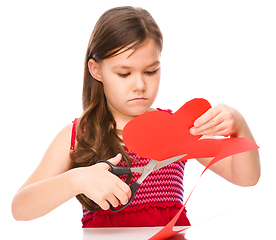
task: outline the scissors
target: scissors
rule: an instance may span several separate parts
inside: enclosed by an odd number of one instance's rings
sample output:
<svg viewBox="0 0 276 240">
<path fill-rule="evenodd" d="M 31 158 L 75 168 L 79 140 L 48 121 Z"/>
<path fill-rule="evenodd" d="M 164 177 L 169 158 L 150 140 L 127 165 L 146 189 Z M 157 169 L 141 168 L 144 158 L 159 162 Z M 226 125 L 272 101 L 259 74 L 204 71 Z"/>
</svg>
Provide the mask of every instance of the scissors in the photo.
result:
<svg viewBox="0 0 276 240">
<path fill-rule="evenodd" d="M 132 192 L 131 197 L 127 204 L 122 206 L 122 207 L 115 209 L 110 203 L 110 210 L 113 212 L 117 212 L 123 209 L 129 205 L 133 200 L 135 196 L 136 192 L 140 185 L 150 173 L 170 164 L 186 156 L 188 154 L 183 154 L 185 155 L 181 155 L 160 161 L 156 160 L 150 160 L 150 161 L 146 166 L 142 167 L 133 168 L 127 167 L 119 167 L 114 165 L 108 161 L 104 160 L 100 160 L 98 163 L 102 162 L 106 163 L 111 167 L 110 172 L 116 175 L 117 176 L 119 176 L 127 174 L 131 174 L 132 172 L 136 172 L 141 173 L 141 175 L 137 181 L 133 183 L 130 187 Z"/>
</svg>

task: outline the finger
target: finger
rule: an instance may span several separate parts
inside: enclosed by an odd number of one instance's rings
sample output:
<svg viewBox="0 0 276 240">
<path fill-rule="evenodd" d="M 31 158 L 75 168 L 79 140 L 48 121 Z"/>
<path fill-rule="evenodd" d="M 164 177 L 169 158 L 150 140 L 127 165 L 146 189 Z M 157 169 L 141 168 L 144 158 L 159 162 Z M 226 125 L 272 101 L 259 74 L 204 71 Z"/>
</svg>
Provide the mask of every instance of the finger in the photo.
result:
<svg viewBox="0 0 276 240">
<path fill-rule="evenodd" d="M 199 132 L 200 135 L 217 136 L 228 136 L 229 134 L 229 129 L 227 128 L 227 124 L 224 123 L 226 122 L 222 122 L 212 127 L 204 129 L 200 131 Z"/>
<path fill-rule="evenodd" d="M 129 196 L 123 191 L 119 188 L 117 188 L 114 192 L 114 194 L 116 198 L 120 203 L 124 205 L 128 203 L 129 199 Z"/>
<path fill-rule="evenodd" d="M 215 131 L 213 132 L 220 130 L 221 126 L 222 122 L 223 124 L 223 120 L 220 115 L 221 114 L 219 114 L 209 121 L 202 125 L 198 127 L 193 127 L 190 129 L 190 133 L 194 135 L 206 135 L 206 133 L 211 133 L 209 132 Z"/>
<path fill-rule="evenodd" d="M 114 186 L 108 195 L 105 196 L 105 200 L 111 204 L 114 208 L 119 206 L 120 203 L 124 205 L 128 203 L 129 199 L 128 195 L 118 186 Z"/>
<path fill-rule="evenodd" d="M 120 153 L 115 156 L 115 157 L 108 160 L 110 162 L 114 165 L 118 165 L 118 164 L 121 160 L 122 156 Z M 97 163 L 100 164 L 103 166 L 104 166 L 105 169 L 108 170 L 111 168 L 108 164 L 104 163 Z"/>
<path fill-rule="evenodd" d="M 197 128 L 207 123 L 218 115 L 220 114 L 221 110 L 221 109 L 220 105 L 218 105 L 210 109 L 202 115 L 197 119 L 196 119 L 194 123 L 194 127 Z"/>
<path fill-rule="evenodd" d="M 97 202 L 99 203 L 95 202 L 98 204 L 102 210 L 108 210 L 110 207 L 109 202 L 105 201 L 101 202 Z"/>
<path fill-rule="evenodd" d="M 112 180 L 112 183 L 110 183 L 114 186 L 110 188 L 112 189 L 111 190 L 116 197 L 118 195 L 119 197 L 123 195 L 117 190 L 119 189 L 123 194 L 127 196 L 127 200 L 131 198 L 131 194 L 132 194 L 131 190 L 128 184 L 127 184 L 123 181 L 117 176 L 111 173 L 110 172 L 110 176 Z M 124 198 L 123 196 L 122 198 Z"/>
<path fill-rule="evenodd" d="M 120 202 L 116 196 L 115 195 L 111 195 L 107 200 L 114 208 L 118 207 Z M 109 205 L 108 208 L 110 207 Z"/>
<path fill-rule="evenodd" d="M 96 196 L 95 198 L 91 198 L 95 203 L 99 205 L 100 208 L 104 210 L 108 210 L 110 208 L 109 203 L 110 202 L 106 200 L 109 198 L 104 195 L 100 196 Z"/>
<path fill-rule="evenodd" d="M 117 193 L 121 191 L 114 183 L 115 182 L 114 180 L 112 184 L 111 182 L 110 185 L 103 188 L 101 190 L 95 197 L 90 199 L 93 199 L 103 210 L 107 210 L 111 207 L 109 206 L 110 204 L 114 207 L 117 207 L 119 204 L 120 203 L 115 194 L 119 194 Z"/>
<path fill-rule="evenodd" d="M 129 200 L 131 197 L 131 195 L 132 193 L 130 188 L 129 185 L 126 184 L 126 183 L 119 179 L 119 182 L 117 182 L 117 185 L 127 196 Z"/>
<path fill-rule="evenodd" d="M 118 165 L 118 164 L 121 160 L 122 159 L 122 155 L 120 153 L 115 156 L 115 157 L 108 160 L 110 162 L 114 165 Z"/>
</svg>

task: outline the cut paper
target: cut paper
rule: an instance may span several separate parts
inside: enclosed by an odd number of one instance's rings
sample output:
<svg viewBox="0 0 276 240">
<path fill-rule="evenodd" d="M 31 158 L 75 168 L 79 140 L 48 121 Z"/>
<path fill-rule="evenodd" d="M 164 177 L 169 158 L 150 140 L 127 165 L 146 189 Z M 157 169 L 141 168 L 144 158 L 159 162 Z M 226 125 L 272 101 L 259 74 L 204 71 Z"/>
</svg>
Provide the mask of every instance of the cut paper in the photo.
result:
<svg viewBox="0 0 276 240">
<path fill-rule="evenodd" d="M 208 110 L 211 106 L 208 101 L 201 99 L 195 99 L 186 103 L 176 112 L 172 115 L 163 111 L 154 111 L 143 114 L 130 121 L 123 129 L 123 139 L 126 146 L 134 152 L 142 154 L 140 156 L 157 160 L 163 160 L 167 158 L 182 154 L 183 152 L 183 146 L 188 146 L 196 142 L 201 137 L 200 135 L 196 136 L 191 135 L 189 131 L 195 120 Z"/>
<path fill-rule="evenodd" d="M 194 136 L 190 133 L 190 129 L 193 125 L 194 121 L 212 107 L 206 99 L 193 99 L 182 106 L 177 112 L 172 115 L 166 112 L 160 111 L 155 111 L 146 113 L 137 117 L 128 123 L 123 130 L 123 139 L 126 146 L 133 152 L 142 157 L 161 161 L 171 157 L 183 154 L 187 154 L 185 157 L 179 160 L 180 161 L 196 158 L 205 158 L 214 157 L 206 167 L 200 176 L 201 177 L 207 169 L 217 162 L 229 156 L 259 148 L 254 142 L 246 138 L 203 139 L 200 140 L 201 136 Z M 175 217 L 161 230 L 149 240 L 165 239 L 189 228 L 189 227 L 174 232 L 173 228 L 196 186 L 196 184 L 184 204 Z"/>
</svg>

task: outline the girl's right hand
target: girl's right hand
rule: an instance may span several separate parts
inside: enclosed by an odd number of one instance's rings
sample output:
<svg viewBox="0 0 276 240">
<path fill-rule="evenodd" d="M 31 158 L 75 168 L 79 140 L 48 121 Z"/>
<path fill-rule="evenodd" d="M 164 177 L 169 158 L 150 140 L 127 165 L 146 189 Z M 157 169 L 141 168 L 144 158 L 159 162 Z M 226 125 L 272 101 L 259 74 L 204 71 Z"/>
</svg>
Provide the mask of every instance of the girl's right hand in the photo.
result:
<svg viewBox="0 0 276 240">
<path fill-rule="evenodd" d="M 114 208 L 121 204 L 125 205 L 131 197 L 131 190 L 129 186 L 124 182 L 120 178 L 108 171 L 110 167 L 105 163 L 99 163 L 89 167 L 79 168 L 74 169 L 78 172 L 77 182 L 78 194 L 84 194 L 91 199 L 96 203 L 104 210 L 108 210 L 111 204 Z M 108 160 L 113 164 L 116 165 L 121 161 L 122 155 L 118 154 L 117 156 Z"/>
</svg>

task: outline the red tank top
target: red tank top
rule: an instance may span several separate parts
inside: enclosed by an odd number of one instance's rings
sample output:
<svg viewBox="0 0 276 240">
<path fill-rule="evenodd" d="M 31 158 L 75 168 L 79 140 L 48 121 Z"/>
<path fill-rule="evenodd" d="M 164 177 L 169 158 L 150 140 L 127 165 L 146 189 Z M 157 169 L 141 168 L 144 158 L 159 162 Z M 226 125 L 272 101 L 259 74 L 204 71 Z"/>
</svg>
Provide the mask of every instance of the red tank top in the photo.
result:
<svg viewBox="0 0 276 240">
<path fill-rule="evenodd" d="M 164 226 L 175 216 L 183 204 L 183 181 L 185 162 L 176 162 L 153 172 L 143 181 L 137 191 L 134 199 L 130 205 L 118 212 L 114 213 L 109 210 L 105 211 L 103 210 L 93 213 L 83 208 L 83 219 L 82 217 L 83 228 L 94 227 L 139 227 Z M 131 157 L 140 161 L 136 162 L 132 162 L 132 167 L 141 167 L 148 163 L 151 159 L 142 158 L 129 150 L 126 146 L 125 149 L 126 153 Z M 186 211 L 183 211 L 176 224 L 176 226 L 190 226 L 190 223 L 186 215 Z M 73 151 L 75 143 L 76 118 L 73 123 L 71 145 L 71 151 Z M 135 172 L 131 184 L 139 178 L 140 174 Z M 120 178 L 125 181 L 125 175 Z M 162 110 L 171 113 L 171 110 Z"/>
</svg>

